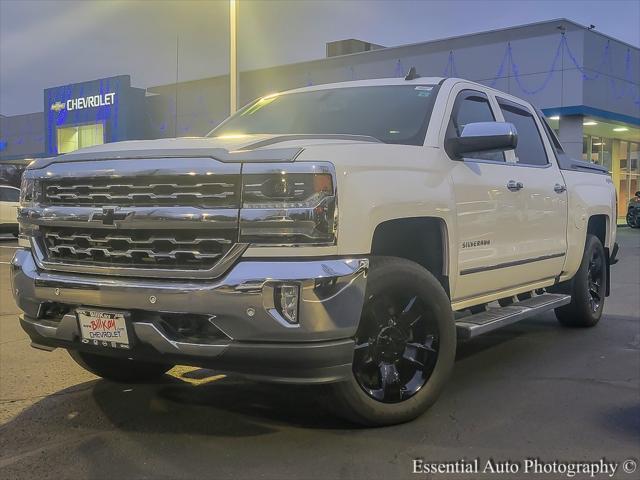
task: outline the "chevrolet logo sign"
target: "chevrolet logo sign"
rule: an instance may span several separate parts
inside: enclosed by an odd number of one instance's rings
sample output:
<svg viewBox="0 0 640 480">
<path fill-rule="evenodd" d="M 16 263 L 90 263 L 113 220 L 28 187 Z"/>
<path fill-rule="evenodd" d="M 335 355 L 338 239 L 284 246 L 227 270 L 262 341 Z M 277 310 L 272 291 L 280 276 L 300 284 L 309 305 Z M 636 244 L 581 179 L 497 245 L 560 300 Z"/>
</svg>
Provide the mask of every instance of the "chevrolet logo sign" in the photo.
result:
<svg viewBox="0 0 640 480">
<path fill-rule="evenodd" d="M 65 109 L 65 104 L 59 101 L 58 101 L 51 105 L 50 110 L 57 112 L 59 112 L 64 109 Z"/>
</svg>

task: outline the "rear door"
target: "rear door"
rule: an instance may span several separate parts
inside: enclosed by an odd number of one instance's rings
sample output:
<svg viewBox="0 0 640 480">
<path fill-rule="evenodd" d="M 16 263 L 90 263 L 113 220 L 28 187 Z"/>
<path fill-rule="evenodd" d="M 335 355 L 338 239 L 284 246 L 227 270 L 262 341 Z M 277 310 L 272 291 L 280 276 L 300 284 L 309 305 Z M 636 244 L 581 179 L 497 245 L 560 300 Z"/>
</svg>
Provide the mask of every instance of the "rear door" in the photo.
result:
<svg viewBox="0 0 640 480">
<path fill-rule="evenodd" d="M 517 199 L 519 211 L 517 225 L 518 230 L 517 261 L 524 265 L 528 265 L 529 275 L 533 280 L 542 280 L 561 274 L 567 248 L 566 232 L 567 220 L 567 194 L 565 185 L 550 144 L 539 117 L 526 103 L 504 98 L 496 97 L 504 121 L 512 123 L 516 128 L 518 135 L 518 144 L 515 150 L 515 162 L 510 179 L 516 182 L 522 188 L 514 195 Z"/>
</svg>

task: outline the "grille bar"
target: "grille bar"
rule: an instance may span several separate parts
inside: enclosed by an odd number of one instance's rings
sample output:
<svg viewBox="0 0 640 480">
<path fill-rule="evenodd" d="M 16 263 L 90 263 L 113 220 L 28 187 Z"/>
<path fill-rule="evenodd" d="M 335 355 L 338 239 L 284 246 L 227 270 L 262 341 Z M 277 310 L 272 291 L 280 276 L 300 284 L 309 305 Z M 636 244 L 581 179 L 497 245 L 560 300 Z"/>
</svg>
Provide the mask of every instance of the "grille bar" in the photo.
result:
<svg viewBox="0 0 640 480">
<path fill-rule="evenodd" d="M 67 201 L 74 200 L 85 200 L 89 201 L 94 200 L 98 203 L 105 203 L 97 201 L 101 199 L 106 201 L 119 200 L 129 200 L 133 201 L 137 200 L 179 200 L 182 198 L 187 199 L 191 198 L 196 199 L 223 199 L 233 195 L 233 192 L 224 192 L 220 194 L 209 194 L 211 195 L 196 193 L 178 193 L 166 195 L 162 195 L 150 193 L 134 193 L 123 195 L 117 195 L 102 193 L 96 193 L 83 195 L 81 194 L 70 193 L 48 194 L 46 199 L 53 200 Z"/>
<path fill-rule="evenodd" d="M 229 250 L 234 244 L 237 233 L 236 229 L 214 230 L 210 233 L 199 230 L 167 231 L 120 230 L 116 232 L 99 228 L 40 227 L 40 236 L 48 260 L 66 264 L 89 264 L 101 266 L 136 268 L 190 269 L 194 270 L 211 269 Z"/>
<path fill-rule="evenodd" d="M 140 176 L 125 178 L 96 177 L 90 178 L 82 178 L 78 184 L 76 179 L 53 179 L 44 182 L 44 203 L 49 205 L 102 206 L 106 205 L 131 206 L 194 206 L 212 208 L 237 207 L 240 187 L 239 175 L 231 174 L 207 175 L 157 176 Z"/>
<path fill-rule="evenodd" d="M 157 253 L 149 249 L 129 249 L 125 251 L 113 251 L 106 248 L 95 247 L 79 248 L 69 245 L 61 245 L 59 246 L 53 246 L 49 247 L 49 252 L 61 254 L 66 251 L 76 255 L 84 254 L 89 255 L 93 255 L 97 253 L 101 253 L 106 257 L 120 257 L 133 258 L 135 254 L 143 254 L 150 258 L 156 259 L 159 258 L 170 258 L 175 260 L 179 254 L 190 255 L 195 259 L 218 258 L 222 254 L 204 254 L 197 251 L 179 250 L 175 250 L 163 253 Z"/>
<path fill-rule="evenodd" d="M 95 238 L 90 234 L 78 234 L 74 233 L 67 235 L 61 233 L 49 232 L 44 236 L 56 240 L 62 240 L 75 242 L 80 239 L 84 239 L 96 243 L 107 243 L 110 241 L 125 241 L 129 243 L 142 243 L 151 244 L 157 241 L 164 241 L 176 244 L 183 244 L 196 245 L 202 242 L 213 241 L 223 244 L 228 244 L 232 243 L 231 240 L 223 238 L 196 238 L 192 240 L 178 240 L 172 237 L 157 237 L 153 236 L 145 240 L 144 239 L 134 240 L 130 237 L 113 235 L 107 235 L 103 238 Z"/>
</svg>

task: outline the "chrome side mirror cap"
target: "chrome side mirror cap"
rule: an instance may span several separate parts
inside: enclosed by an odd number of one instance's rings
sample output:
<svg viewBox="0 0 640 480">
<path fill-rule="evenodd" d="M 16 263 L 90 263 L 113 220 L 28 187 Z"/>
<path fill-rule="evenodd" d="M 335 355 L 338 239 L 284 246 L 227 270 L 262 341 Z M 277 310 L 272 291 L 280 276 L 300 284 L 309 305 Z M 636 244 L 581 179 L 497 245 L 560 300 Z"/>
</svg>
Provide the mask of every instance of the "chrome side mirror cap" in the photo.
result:
<svg viewBox="0 0 640 480">
<path fill-rule="evenodd" d="M 512 123 L 506 122 L 478 122 L 476 123 L 470 123 L 464 126 L 462 133 L 459 137 L 448 139 L 445 144 L 446 152 L 453 158 L 459 159 L 470 153 L 487 152 L 497 152 L 515 149 L 517 145 L 518 137 L 516 129 Z"/>
</svg>

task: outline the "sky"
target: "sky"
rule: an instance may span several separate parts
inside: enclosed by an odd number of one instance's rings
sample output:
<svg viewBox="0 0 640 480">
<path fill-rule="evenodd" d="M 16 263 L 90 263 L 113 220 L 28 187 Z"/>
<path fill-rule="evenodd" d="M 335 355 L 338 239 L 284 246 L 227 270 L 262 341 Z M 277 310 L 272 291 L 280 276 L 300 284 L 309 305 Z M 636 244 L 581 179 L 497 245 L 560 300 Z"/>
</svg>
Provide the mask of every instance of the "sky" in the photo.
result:
<svg viewBox="0 0 640 480">
<path fill-rule="evenodd" d="M 115 75 L 130 74 L 133 86 L 144 88 L 176 82 L 176 49 L 178 53 L 178 77 L 180 82 L 228 73 L 228 0 L 222 0 L 0 0 L 0 114 L 9 115 L 42 111 L 44 88 Z M 240 71 L 325 57 L 325 42 L 348 38 L 357 38 L 386 46 L 395 46 L 564 17 L 584 25 L 596 24 L 596 30 L 636 46 L 640 46 L 640 0 L 406 0 L 238 0 L 238 59 Z"/>
</svg>

